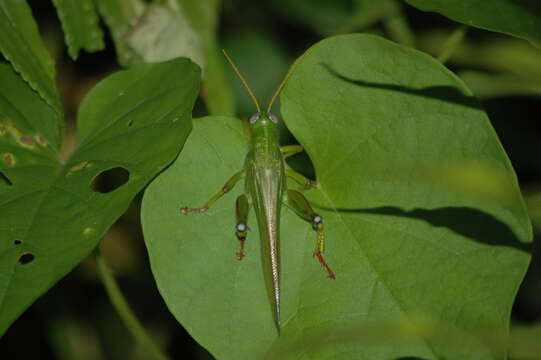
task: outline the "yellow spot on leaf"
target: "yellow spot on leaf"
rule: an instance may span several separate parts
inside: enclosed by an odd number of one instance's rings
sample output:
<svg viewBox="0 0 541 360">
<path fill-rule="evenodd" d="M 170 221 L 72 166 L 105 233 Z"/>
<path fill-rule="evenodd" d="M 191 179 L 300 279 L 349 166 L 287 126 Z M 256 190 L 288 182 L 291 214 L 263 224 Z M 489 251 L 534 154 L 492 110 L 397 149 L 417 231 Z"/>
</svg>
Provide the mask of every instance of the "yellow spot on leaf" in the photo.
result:
<svg viewBox="0 0 541 360">
<path fill-rule="evenodd" d="M 69 175 L 77 171 L 81 170 L 86 167 L 90 167 L 91 164 L 87 161 L 84 161 L 74 166 L 69 170 L 68 175 Z"/>
<path fill-rule="evenodd" d="M 2 157 L 2 159 L 6 164 L 7 165 L 11 167 L 15 166 L 15 162 L 16 163 L 14 155 L 11 153 L 4 153 Z"/>
</svg>

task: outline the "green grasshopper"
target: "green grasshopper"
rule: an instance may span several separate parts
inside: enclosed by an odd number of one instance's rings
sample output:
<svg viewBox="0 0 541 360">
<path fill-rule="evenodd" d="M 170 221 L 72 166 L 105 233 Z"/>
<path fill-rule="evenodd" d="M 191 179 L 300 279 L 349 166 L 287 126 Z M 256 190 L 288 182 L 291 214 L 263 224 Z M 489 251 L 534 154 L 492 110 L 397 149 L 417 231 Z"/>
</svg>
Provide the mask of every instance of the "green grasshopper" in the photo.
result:
<svg viewBox="0 0 541 360">
<path fill-rule="evenodd" d="M 303 151 L 303 147 L 299 145 L 280 146 L 279 141 L 278 118 L 270 112 L 274 102 L 294 70 L 300 59 L 295 62 L 272 97 L 266 111 L 262 111 L 256 97 L 244 78 L 228 54 L 224 50 L 224 55 L 241 81 L 257 108 L 257 112 L 249 118 L 250 137 L 249 146 L 243 169 L 232 176 L 225 184 L 222 189 L 201 207 L 197 208 L 184 207 L 179 210 L 184 214 L 205 212 L 214 203 L 233 188 L 241 179 L 245 179 L 245 192 L 236 199 L 236 235 L 240 243 L 240 249 L 236 256 L 239 261 L 244 257 L 244 245 L 249 228 L 247 224 L 250 207 L 254 208 L 262 242 L 263 268 L 268 294 L 274 309 L 274 320 L 279 333 L 281 328 L 280 313 L 280 282 L 279 249 L 280 217 L 282 204 L 286 205 L 311 224 L 316 234 L 316 248 L 313 254 L 327 271 L 329 279 L 335 279 L 335 275 L 322 256 L 325 248 L 325 235 L 322 216 L 316 213 L 307 199 L 300 191 L 287 189 L 287 176 L 305 188 L 317 186 L 315 182 L 285 166 L 285 158 Z"/>
</svg>

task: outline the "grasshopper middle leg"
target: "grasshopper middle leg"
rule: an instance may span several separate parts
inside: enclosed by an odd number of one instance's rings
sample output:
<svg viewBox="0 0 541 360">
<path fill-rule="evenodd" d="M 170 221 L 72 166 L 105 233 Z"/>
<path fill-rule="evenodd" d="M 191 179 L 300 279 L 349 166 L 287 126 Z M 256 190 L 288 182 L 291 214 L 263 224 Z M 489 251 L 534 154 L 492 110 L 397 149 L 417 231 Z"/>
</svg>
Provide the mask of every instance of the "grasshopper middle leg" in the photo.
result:
<svg viewBox="0 0 541 360">
<path fill-rule="evenodd" d="M 247 235 L 247 231 L 250 229 L 247 224 L 250 207 L 249 203 L 248 198 L 244 193 L 237 198 L 236 203 L 236 224 L 235 228 L 237 237 L 240 242 L 240 251 L 236 254 L 238 260 L 242 260 L 244 256 L 244 243 Z"/>
</svg>

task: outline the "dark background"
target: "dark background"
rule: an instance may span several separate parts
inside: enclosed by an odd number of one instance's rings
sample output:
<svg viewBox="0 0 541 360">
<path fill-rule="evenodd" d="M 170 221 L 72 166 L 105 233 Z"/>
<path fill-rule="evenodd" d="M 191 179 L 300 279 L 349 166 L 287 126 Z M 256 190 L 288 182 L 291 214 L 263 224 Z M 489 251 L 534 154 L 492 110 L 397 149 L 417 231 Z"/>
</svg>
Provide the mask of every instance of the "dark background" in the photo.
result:
<svg viewBox="0 0 541 360">
<path fill-rule="evenodd" d="M 0 341 L 0 352 L 2 359 L 144 359 L 144 354 L 134 345 L 131 337 L 113 309 L 99 280 L 94 262 L 90 257 L 83 262 L 42 297 L 15 322 Z M 258 94 L 263 94 L 261 102 L 265 103 L 295 57 L 312 44 L 323 38 L 328 31 L 317 31 L 315 26 L 288 15 L 273 1 L 246 1 L 225 1 L 221 18 L 220 32 L 222 45 L 233 55 Z M 169 312 L 158 292 L 151 273 L 139 222 L 140 194 L 124 216 L 119 219 L 102 241 L 102 250 L 130 304 L 145 326 L 174 359 L 212 359 L 210 355 L 196 344 Z M 533 196 L 541 193 L 541 158 L 539 148 L 541 133 L 541 105 L 540 94 L 480 99 L 514 166 L 536 224 L 540 223 L 541 195 L 536 201 Z M 72 61 L 67 55 L 55 10 L 49 1 L 35 0 L 29 2 L 48 46 L 57 59 L 58 81 L 69 120 L 66 136 L 66 153 L 73 146 L 74 130 L 73 120 L 79 103 L 86 93 L 97 81 L 118 68 L 111 38 L 107 38 L 107 50 L 93 54 L 82 53 L 77 61 Z M 541 321 L 541 272 L 539 242 L 541 230 L 538 226 L 532 264 L 516 299 L 512 315 L 513 322 L 527 324 Z M 416 40 L 441 31 L 449 33 L 459 26 L 437 14 L 424 13 L 409 7 L 405 7 L 406 18 L 416 35 Z M 505 36 L 471 28 L 466 35 L 467 41 L 477 45 L 495 41 Z M 235 79 L 234 87 L 240 115 L 248 115 L 253 108 Z M 314 16 L 313 22 L 322 24 L 321 29 L 332 29 L 333 19 Z M 462 62 L 451 59 L 447 65 L 454 71 L 465 70 Z M 348 1 L 338 1 L 337 17 L 347 9 Z M 385 34 L 385 30 L 380 23 L 367 30 L 376 33 Z M 468 65 L 469 70 L 483 67 L 474 63 Z M 203 104 L 199 104 L 196 113 L 204 114 Z M 496 74 L 498 69 L 489 69 Z"/>
</svg>

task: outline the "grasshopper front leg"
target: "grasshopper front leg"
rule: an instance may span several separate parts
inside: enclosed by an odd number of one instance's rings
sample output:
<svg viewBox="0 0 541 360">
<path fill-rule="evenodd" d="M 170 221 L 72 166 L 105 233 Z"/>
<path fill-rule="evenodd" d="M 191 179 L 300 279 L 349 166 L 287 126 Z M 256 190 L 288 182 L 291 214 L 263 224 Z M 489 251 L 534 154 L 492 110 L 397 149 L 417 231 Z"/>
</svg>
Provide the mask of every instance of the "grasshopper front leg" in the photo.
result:
<svg viewBox="0 0 541 360">
<path fill-rule="evenodd" d="M 302 152 L 304 148 L 303 147 L 302 145 L 288 145 L 280 147 L 280 150 L 285 159 L 286 158 L 296 154 Z"/>
<path fill-rule="evenodd" d="M 290 168 L 286 169 L 286 175 L 299 184 L 304 188 L 302 190 L 317 186 L 316 180 L 312 180 L 297 172 Z M 298 153 L 302 152 L 304 148 L 300 145 L 289 145 L 285 146 L 281 146 L 280 150 L 284 158 L 285 159 L 289 157 Z"/>
<path fill-rule="evenodd" d="M 322 216 L 315 212 L 307 199 L 299 191 L 293 190 L 287 190 L 288 203 L 286 205 L 293 209 L 300 217 L 310 222 L 313 228 L 316 232 L 316 247 L 313 255 L 317 258 L 320 264 L 327 270 L 329 279 L 335 280 L 335 275 L 324 259 L 323 255 L 325 248 L 325 235 Z"/>
<path fill-rule="evenodd" d="M 185 207 L 180 208 L 180 212 L 184 214 L 193 213 L 193 212 L 197 213 L 201 213 L 207 211 L 209 207 L 213 204 L 219 199 L 226 193 L 232 189 L 238 182 L 240 180 L 245 177 L 245 171 L 241 170 L 232 176 L 226 183 L 218 193 L 213 196 L 210 200 L 201 207 L 197 208 L 193 208 Z"/>
</svg>

